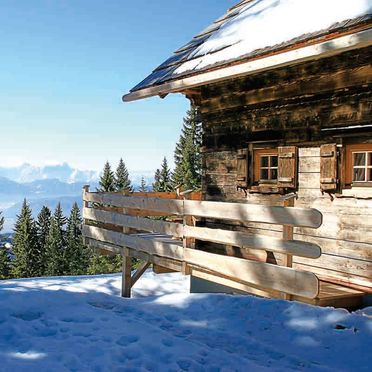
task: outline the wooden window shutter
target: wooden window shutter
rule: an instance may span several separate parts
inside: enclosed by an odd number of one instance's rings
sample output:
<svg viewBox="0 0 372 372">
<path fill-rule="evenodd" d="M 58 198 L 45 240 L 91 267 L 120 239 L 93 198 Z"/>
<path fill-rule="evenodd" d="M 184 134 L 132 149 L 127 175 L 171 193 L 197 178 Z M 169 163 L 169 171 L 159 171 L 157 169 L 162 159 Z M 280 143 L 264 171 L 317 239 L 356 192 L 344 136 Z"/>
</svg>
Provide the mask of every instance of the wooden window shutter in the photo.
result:
<svg viewBox="0 0 372 372">
<path fill-rule="evenodd" d="M 296 146 L 287 146 L 283 147 L 278 147 L 278 188 L 288 188 L 295 189 L 297 186 L 297 156 L 298 150 Z"/>
<path fill-rule="evenodd" d="M 338 185 L 337 170 L 338 166 L 337 165 L 337 155 L 338 153 L 336 144 L 325 144 L 320 147 L 320 187 L 322 191 L 329 191 L 336 190 Z"/>
<path fill-rule="evenodd" d="M 237 153 L 237 187 L 240 188 L 244 188 L 244 189 L 248 188 L 248 149 L 239 149 Z"/>
</svg>

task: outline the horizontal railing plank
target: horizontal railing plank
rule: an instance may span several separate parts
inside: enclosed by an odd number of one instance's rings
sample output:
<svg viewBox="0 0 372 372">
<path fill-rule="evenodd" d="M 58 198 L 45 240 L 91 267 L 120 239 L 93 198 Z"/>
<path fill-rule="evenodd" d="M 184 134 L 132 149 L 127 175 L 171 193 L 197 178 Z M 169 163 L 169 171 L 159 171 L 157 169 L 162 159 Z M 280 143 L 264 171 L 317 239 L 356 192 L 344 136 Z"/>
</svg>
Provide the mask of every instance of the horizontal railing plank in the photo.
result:
<svg viewBox="0 0 372 372">
<path fill-rule="evenodd" d="M 318 210 L 309 208 L 286 207 L 278 206 L 265 206 L 257 204 L 235 203 L 205 201 L 165 199 L 127 196 L 117 194 L 84 192 L 84 201 L 91 202 L 118 207 L 169 213 L 169 215 L 189 215 L 212 218 L 255 222 L 273 224 L 277 224 L 304 227 L 318 228 L 322 222 L 322 215 Z"/>
<path fill-rule="evenodd" d="M 174 271 L 182 271 L 182 262 L 178 260 L 162 257 L 154 255 L 150 255 L 144 252 L 129 248 L 126 248 L 109 243 L 103 242 L 88 238 L 86 238 L 87 243 L 91 248 L 105 251 L 110 252 L 116 254 L 125 254 L 130 257 L 149 262 L 159 266 L 168 268 Z"/>
<path fill-rule="evenodd" d="M 210 218 L 226 219 L 233 220 L 258 222 L 261 223 L 276 224 L 307 227 L 318 228 L 322 222 L 322 215 L 318 210 L 309 208 L 286 207 L 278 206 L 265 206 L 257 204 L 237 203 L 202 201 L 184 201 L 184 214 Z"/>
<path fill-rule="evenodd" d="M 126 227 L 151 232 L 181 237 L 183 236 L 183 225 L 179 223 L 174 223 L 160 220 L 156 220 L 142 217 L 131 216 L 120 213 L 107 211 L 91 208 L 83 208 L 83 217 L 90 220 Z"/>
<path fill-rule="evenodd" d="M 84 192 L 83 197 L 84 201 L 123 208 L 146 210 L 167 213 L 171 215 L 183 215 L 183 200 L 170 199 L 152 198 L 132 196 L 126 196 L 118 194 L 104 193 L 100 193 Z"/>
<path fill-rule="evenodd" d="M 183 250 L 182 243 L 164 236 L 151 234 L 152 235 L 147 234 L 127 235 L 123 233 L 107 230 L 93 226 L 83 225 L 83 236 L 87 238 L 109 243 L 120 246 L 127 247 L 150 254 L 179 260 L 183 260 Z"/>
<path fill-rule="evenodd" d="M 215 272 L 233 279 L 235 278 L 241 281 L 254 284 L 261 287 L 309 298 L 313 298 L 317 297 L 319 290 L 319 281 L 315 274 L 307 272 L 260 262 L 256 262 L 238 258 L 219 255 L 192 249 L 184 248 L 185 263 L 196 266 Z"/>
<path fill-rule="evenodd" d="M 317 244 L 299 241 L 297 240 L 285 240 L 278 238 L 261 235 L 250 235 L 242 232 L 191 226 L 184 226 L 185 236 L 192 237 L 201 240 L 247 248 L 258 249 L 287 254 L 314 259 L 321 256 L 321 249 Z"/>
</svg>

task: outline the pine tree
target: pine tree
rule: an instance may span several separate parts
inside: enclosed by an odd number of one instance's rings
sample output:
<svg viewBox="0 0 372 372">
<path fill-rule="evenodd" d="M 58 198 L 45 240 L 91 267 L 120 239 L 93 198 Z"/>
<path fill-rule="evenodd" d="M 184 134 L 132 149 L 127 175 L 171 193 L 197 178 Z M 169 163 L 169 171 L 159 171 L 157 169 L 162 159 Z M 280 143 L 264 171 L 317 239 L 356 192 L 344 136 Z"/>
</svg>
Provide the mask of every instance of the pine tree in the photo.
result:
<svg viewBox="0 0 372 372">
<path fill-rule="evenodd" d="M 166 157 L 165 156 L 162 162 L 161 167 L 162 168 L 156 170 L 155 177 L 155 181 L 153 185 L 153 187 L 154 191 L 161 192 L 167 192 L 172 191 L 171 171 L 170 171 Z"/>
<path fill-rule="evenodd" d="M 153 186 L 153 191 L 158 192 L 160 191 L 160 180 L 161 176 L 160 173 L 160 169 L 157 169 L 154 176 L 154 182 L 152 186 Z"/>
<path fill-rule="evenodd" d="M 110 165 L 108 161 L 105 164 L 103 171 L 101 177 L 100 175 L 99 187 L 98 191 L 105 192 L 114 192 L 115 190 L 115 177 Z"/>
<path fill-rule="evenodd" d="M 114 255 L 101 255 L 95 252 L 91 257 L 87 271 L 88 275 L 106 274 L 111 273 L 116 273 L 122 271 L 122 258 L 120 254 Z"/>
<path fill-rule="evenodd" d="M 148 191 L 146 182 L 144 177 L 142 175 L 141 179 L 139 191 L 142 192 L 146 192 Z"/>
<path fill-rule="evenodd" d="M 15 277 L 33 277 L 38 275 L 39 273 L 40 253 L 38 247 L 36 225 L 33 219 L 31 210 L 25 198 L 22 207 L 21 212 L 17 219 L 14 230 L 13 249 L 14 258 L 12 268 L 12 272 Z"/>
<path fill-rule="evenodd" d="M 46 255 L 47 259 L 46 270 L 46 274 L 50 276 L 59 276 L 64 274 L 66 270 L 65 254 L 66 244 L 66 239 L 65 235 L 64 226 L 66 223 L 66 219 L 63 215 L 63 212 L 60 203 L 59 203 L 56 208 L 52 218 L 49 233 L 46 242 Z"/>
<path fill-rule="evenodd" d="M 124 162 L 122 158 L 121 158 L 118 165 L 115 176 L 115 185 L 116 191 L 118 191 L 133 192 L 133 188 L 131 184 L 131 180 L 129 178 L 129 173 Z"/>
<path fill-rule="evenodd" d="M 39 260 L 39 271 L 38 275 L 40 276 L 45 275 L 46 265 L 47 262 L 46 257 L 46 243 L 50 228 L 51 220 L 51 210 L 47 206 L 43 206 L 37 218 L 36 224 L 37 234 L 38 245 L 38 249 L 40 253 Z"/>
<path fill-rule="evenodd" d="M 202 125 L 196 109 L 192 107 L 187 112 L 186 116 L 183 120 L 183 126 L 182 131 L 174 152 L 175 168 L 172 178 L 172 183 L 174 188 L 179 185 L 182 185 L 184 189 L 197 189 L 201 187 L 201 155 L 200 150 L 202 138 Z"/>
<path fill-rule="evenodd" d="M 0 279 L 5 279 L 9 278 L 10 274 L 10 259 L 7 252 L 6 248 L 0 243 Z M 4 218 L 1 215 L 1 211 L 0 214 L 0 232 L 2 231 L 4 222 Z"/>
<path fill-rule="evenodd" d="M 65 252 L 66 274 L 75 275 L 82 275 L 86 273 L 88 266 L 88 262 L 89 258 L 87 248 L 84 246 L 83 241 L 81 229 L 82 221 L 80 210 L 76 202 L 72 207 L 70 216 L 68 220 L 66 236 L 66 248 Z"/>
</svg>

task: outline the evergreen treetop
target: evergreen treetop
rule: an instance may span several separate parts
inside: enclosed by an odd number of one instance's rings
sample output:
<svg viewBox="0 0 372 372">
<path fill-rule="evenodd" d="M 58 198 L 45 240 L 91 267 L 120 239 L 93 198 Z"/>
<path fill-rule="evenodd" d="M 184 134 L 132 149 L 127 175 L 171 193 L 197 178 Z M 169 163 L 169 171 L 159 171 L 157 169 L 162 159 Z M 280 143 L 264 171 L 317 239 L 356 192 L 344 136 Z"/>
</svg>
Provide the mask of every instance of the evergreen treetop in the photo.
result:
<svg viewBox="0 0 372 372">
<path fill-rule="evenodd" d="M 179 140 L 176 146 L 174 154 L 175 164 L 175 168 L 172 178 L 173 189 L 178 185 L 182 185 L 184 189 L 197 189 L 201 187 L 201 170 L 202 166 L 200 149 L 202 140 L 202 124 L 196 109 L 192 106 L 187 112 L 186 116 L 183 120 L 183 126 Z"/>
<path fill-rule="evenodd" d="M 51 222 L 51 210 L 47 206 L 43 206 L 37 218 L 36 224 L 37 238 L 39 254 L 39 274 L 40 276 L 45 274 L 46 264 L 47 262 L 46 257 L 46 244 L 49 233 Z"/>
<path fill-rule="evenodd" d="M 103 171 L 100 177 L 99 186 L 99 187 L 98 191 L 105 192 L 114 192 L 116 188 L 115 183 L 115 176 L 113 171 L 112 171 L 110 163 L 107 161 L 105 164 Z"/>
<path fill-rule="evenodd" d="M 168 192 L 172 191 L 172 186 L 171 171 L 169 167 L 168 168 L 168 163 L 166 157 L 164 157 L 161 166 L 161 168 L 156 170 L 155 177 L 155 181 L 153 185 L 153 190 L 157 192 Z"/>
<path fill-rule="evenodd" d="M 146 181 L 144 177 L 142 175 L 141 179 L 139 191 L 142 192 L 147 192 L 148 190 Z"/>
<path fill-rule="evenodd" d="M 121 158 L 117 167 L 115 177 L 115 185 L 116 191 L 118 191 L 133 192 L 133 188 L 129 177 L 129 173 L 124 162 L 122 158 Z"/>
<path fill-rule="evenodd" d="M 64 217 L 62 209 L 60 203 L 59 203 L 56 208 L 52 218 L 49 232 L 48 237 L 46 243 L 46 254 L 47 258 L 46 273 L 47 275 L 54 276 L 63 275 L 66 270 L 65 254 L 66 242 L 64 227 L 66 223 L 66 218 Z"/>
<path fill-rule="evenodd" d="M 9 278 L 10 274 L 10 259 L 7 252 L 5 247 L 1 244 L 1 240 L 0 242 L 0 279 L 5 279 Z M 4 217 L 1 216 L 2 213 L 0 211 L 0 232 L 2 231 L 4 223 Z"/>
<path fill-rule="evenodd" d="M 80 210 L 77 204 L 78 203 L 74 203 L 71 210 L 70 216 L 67 223 L 66 240 L 65 260 L 66 264 L 66 274 L 75 275 L 81 275 L 87 272 L 89 257 L 87 249 L 84 245 L 81 230 L 82 220 Z"/>
<path fill-rule="evenodd" d="M 13 261 L 12 270 L 14 277 L 31 277 L 38 276 L 40 273 L 39 267 L 40 259 L 40 252 L 38 248 L 36 225 L 32 217 L 32 212 L 25 198 L 22 207 L 21 212 L 17 219 L 14 230 L 13 247 L 13 253 L 15 257 Z"/>
</svg>

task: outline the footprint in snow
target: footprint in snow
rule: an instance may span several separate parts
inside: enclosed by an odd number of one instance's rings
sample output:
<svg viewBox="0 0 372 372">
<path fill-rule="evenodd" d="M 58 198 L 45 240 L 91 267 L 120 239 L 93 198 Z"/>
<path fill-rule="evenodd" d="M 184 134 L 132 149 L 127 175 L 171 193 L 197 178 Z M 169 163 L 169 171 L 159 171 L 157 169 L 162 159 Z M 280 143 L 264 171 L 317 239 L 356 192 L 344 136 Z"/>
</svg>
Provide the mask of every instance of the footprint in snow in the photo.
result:
<svg viewBox="0 0 372 372">
<path fill-rule="evenodd" d="M 125 346 L 138 342 L 139 338 L 138 336 L 134 335 L 126 335 L 119 338 L 116 343 L 121 346 Z"/>
<path fill-rule="evenodd" d="M 10 315 L 16 318 L 21 319 L 25 321 L 31 321 L 36 320 L 41 318 L 42 314 L 43 313 L 37 312 L 27 311 L 29 312 L 19 313 L 15 313 Z"/>
<path fill-rule="evenodd" d="M 173 346 L 174 344 L 174 342 L 172 340 L 168 339 L 164 339 L 161 341 L 164 346 L 169 347 Z"/>
<path fill-rule="evenodd" d="M 93 307 L 104 309 L 111 310 L 116 306 L 115 304 L 106 302 L 90 301 L 87 303 Z"/>
<path fill-rule="evenodd" d="M 64 317 L 66 318 L 61 318 L 61 321 L 68 323 L 92 323 L 94 319 L 93 318 L 85 317 Z"/>
</svg>

